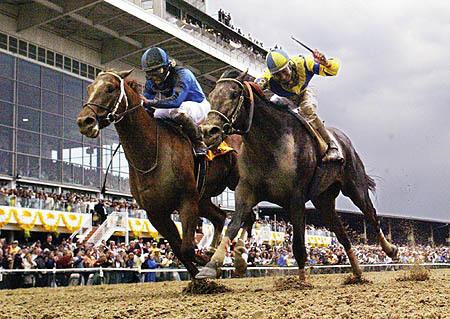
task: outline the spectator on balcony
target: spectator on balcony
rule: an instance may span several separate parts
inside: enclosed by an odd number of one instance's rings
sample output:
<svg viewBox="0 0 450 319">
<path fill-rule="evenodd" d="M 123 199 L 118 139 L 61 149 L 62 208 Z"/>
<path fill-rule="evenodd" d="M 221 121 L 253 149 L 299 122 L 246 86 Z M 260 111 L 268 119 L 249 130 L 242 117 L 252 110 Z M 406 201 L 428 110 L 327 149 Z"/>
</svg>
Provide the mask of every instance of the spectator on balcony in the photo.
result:
<svg viewBox="0 0 450 319">
<path fill-rule="evenodd" d="M 106 215 L 105 206 L 103 200 L 100 199 L 94 206 L 94 211 L 99 217 L 99 224 L 102 224 L 106 219 Z"/>
</svg>

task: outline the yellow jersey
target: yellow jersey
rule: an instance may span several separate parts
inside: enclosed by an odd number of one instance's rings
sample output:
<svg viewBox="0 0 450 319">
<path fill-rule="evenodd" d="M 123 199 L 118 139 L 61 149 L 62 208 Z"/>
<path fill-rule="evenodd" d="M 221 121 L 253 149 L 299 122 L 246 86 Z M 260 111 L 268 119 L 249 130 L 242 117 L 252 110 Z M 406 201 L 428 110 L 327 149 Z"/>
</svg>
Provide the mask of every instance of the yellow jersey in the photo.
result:
<svg viewBox="0 0 450 319">
<path fill-rule="evenodd" d="M 265 71 L 260 78 L 255 81 L 263 90 L 268 89 L 279 96 L 286 97 L 290 97 L 296 95 L 300 95 L 306 88 L 314 75 L 329 76 L 333 76 L 337 75 L 340 65 L 337 59 L 328 58 L 329 68 L 315 62 L 313 56 L 296 56 L 289 59 L 289 63 L 293 74 L 291 81 L 286 84 L 281 84 L 275 80 L 269 70 Z"/>
</svg>

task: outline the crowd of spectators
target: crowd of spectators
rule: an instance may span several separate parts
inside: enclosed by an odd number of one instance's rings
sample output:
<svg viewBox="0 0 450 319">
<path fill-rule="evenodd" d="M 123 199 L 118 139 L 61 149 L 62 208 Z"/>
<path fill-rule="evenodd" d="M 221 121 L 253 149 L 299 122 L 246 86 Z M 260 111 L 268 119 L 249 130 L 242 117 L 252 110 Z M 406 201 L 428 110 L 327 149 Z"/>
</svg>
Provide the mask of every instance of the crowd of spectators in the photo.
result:
<svg viewBox="0 0 450 319">
<path fill-rule="evenodd" d="M 136 202 L 123 199 L 100 199 L 90 196 L 71 192 L 57 193 L 49 193 L 42 191 L 34 191 L 31 189 L 19 187 L 20 188 L 8 189 L 3 186 L 0 190 L 0 205 L 27 208 L 51 210 L 79 213 L 86 213 L 95 214 L 99 222 L 105 219 L 108 214 L 117 211 L 128 211 L 130 217 L 145 218 L 146 215 L 144 211 L 140 209 Z"/>
<path fill-rule="evenodd" d="M 235 28 L 233 24 L 231 22 L 231 14 L 225 12 L 221 9 L 219 9 L 218 14 L 218 21 L 224 24 L 233 30 L 234 30 L 240 35 L 244 36 L 249 40 L 253 42 L 257 45 L 261 47 L 263 47 L 263 43 L 255 39 L 253 39 L 249 33 L 245 36 L 242 32 L 240 28 Z"/>
<path fill-rule="evenodd" d="M 61 239 L 57 245 L 53 240 L 53 236 L 49 234 L 45 242 L 36 241 L 31 244 L 22 244 L 15 240 L 8 244 L 4 238 L 0 238 L 0 269 L 59 269 L 94 268 L 153 269 L 158 267 L 163 268 L 180 268 L 181 264 L 174 255 L 169 243 L 163 239 L 144 241 L 143 237 L 133 241 L 128 245 L 112 240 L 104 242 L 97 247 L 82 241 L 73 242 L 71 238 Z M 111 272 L 105 271 L 100 280 L 100 273 L 84 272 L 58 272 L 54 275 L 50 272 L 39 272 L 3 274 L 0 287 L 5 288 L 65 286 L 82 284 L 86 285 L 104 283 L 110 284 L 146 282 L 161 280 L 181 280 L 179 272 L 149 273 L 141 274 L 137 272 L 127 271 L 119 271 Z"/>
<path fill-rule="evenodd" d="M 217 41 L 221 41 L 222 44 L 232 50 L 240 50 L 244 53 L 249 55 L 253 58 L 263 62 L 265 61 L 265 56 L 261 55 L 263 54 L 252 45 L 248 45 L 245 41 L 241 41 L 241 37 L 226 35 L 212 27 L 188 15 L 185 17 L 172 17 L 169 19 L 175 19 L 172 23 L 178 24 L 181 28 L 188 32 L 197 31 L 200 36 L 205 36 L 211 40 Z M 251 37 L 250 32 L 246 35 L 242 32 L 240 28 L 235 28 L 235 26 L 231 24 L 231 15 L 220 9 L 219 12 L 219 21 L 237 33 L 241 36 L 246 38 L 263 49 L 263 43 Z"/>
<path fill-rule="evenodd" d="M 105 241 L 97 247 L 82 241 L 73 242 L 71 238 L 62 238 L 57 244 L 53 240 L 53 236 L 49 234 L 46 241 L 42 243 L 38 240 L 32 243 L 19 243 L 16 239 L 8 244 L 4 238 L 0 239 L 0 269 L 67 269 L 74 268 L 71 272 L 53 273 L 34 272 L 30 273 L 23 272 L 17 273 L 3 274 L 0 283 L 0 288 L 39 287 L 76 285 L 131 283 L 170 280 L 178 280 L 187 279 L 187 273 L 176 271 L 183 266 L 175 256 L 169 243 L 162 238 L 158 240 L 141 238 L 131 241 L 128 245 L 113 240 Z M 249 266 L 297 266 L 292 251 L 292 236 L 286 236 L 286 240 L 277 244 L 266 243 L 259 245 L 251 238 L 246 241 L 246 248 L 243 257 Z M 446 246 L 433 247 L 429 246 L 417 246 L 411 247 L 405 246 L 399 248 L 399 258 L 398 262 L 405 263 L 428 262 L 433 263 L 450 263 L 450 248 Z M 346 265 L 348 261 L 343 247 L 334 240 L 328 247 L 307 247 L 308 255 L 307 264 L 312 266 L 321 265 Z M 392 264 L 393 260 L 384 254 L 379 245 L 360 245 L 353 246 L 356 255 L 361 264 Z M 119 268 L 118 271 L 104 271 L 103 278 L 97 273 L 84 272 L 76 273 L 75 268 Z M 150 273 L 141 273 L 137 271 L 126 271 L 125 269 L 144 269 L 167 268 L 166 272 Z M 224 261 L 224 266 L 232 266 L 235 252 L 231 249 L 227 254 Z M 196 250 L 200 255 L 207 252 L 203 250 Z"/>
<path fill-rule="evenodd" d="M 20 243 L 16 240 L 9 242 L 4 238 L 0 238 L 0 267 L 4 269 L 33 269 L 92 268 L 96 267 L 109 268 L 171 268 L 175 269 L 183 267 L 175 256 L 169 244 L 163 239 L 140 238 L 125 245 L 118 237 L 96 247 L 83 241 L 74 242 L 69 238 L 59 238 L 56 245 L 50 233 L 45 241 L 34 240 Z M 135 212 L 140 211 L 136 203 L 125 200 L 105 200 L 69 192 L 58 194 L 18 187 L 14 189 L 0 188 L 0 205 L 96 214 L 101 220 L 108 214 L 115 211 L 124 211 Z M 69 284 L 122 283 L 164 280 L 179 280 L 185 278 L 186 273 L 174 271 L 141 274 L 137 272 L 123 271 L 105 272 L 101 279 L 98 273 L 83 272 L 77 275 L 69 273 L 20 273 L 4 274 L 0 279 L 0 287 L 16 288 L 21 287 L 64 286 Z M 439 263 L 450 263 L 450 250 L 448 246 L 441 245 L 435 246 L 428 243 L 430 224 L 408 220 L 382 218 L 381 222 L 386 230 L 388 221 L 391 226 L 392 241 L 399 246 L 399 262 L 404 263 L 426 262 Z M 267 227 L 272 231 L 284 233 L 284 241 L 276 243 L 259 242 L 252 238 L 247 241 L 244 256 L 249 266 L 296 266 L 292 250 L 293 229 L 290 223 L 265 217 L 256 220 L 254 229 L 263 229 Z M 357 222 L 361 215 L 341 214 L 358 260 L 363 264 L 391 263 L 392 259 L 385 255 L 378 244 L 365 240 L 361 228 L 362 222 Z M 326 247 L 308 247 L 308 265 L 335 265 L 348 264 L 344 249 L 330 232 L 311 217 L 311 222 L 306 227 L 306 233 L 311 232 L 317 235 L 332 237 L 331 244 Z M 231 250 L 225 258 L 224 265 L 232 265 L 235 253 Z M 416 242 L 404 239 L 410 238 L 411 228 L 416 235 Z M 200 249 L 196 253 L 207 253 Z"/>
</svg>

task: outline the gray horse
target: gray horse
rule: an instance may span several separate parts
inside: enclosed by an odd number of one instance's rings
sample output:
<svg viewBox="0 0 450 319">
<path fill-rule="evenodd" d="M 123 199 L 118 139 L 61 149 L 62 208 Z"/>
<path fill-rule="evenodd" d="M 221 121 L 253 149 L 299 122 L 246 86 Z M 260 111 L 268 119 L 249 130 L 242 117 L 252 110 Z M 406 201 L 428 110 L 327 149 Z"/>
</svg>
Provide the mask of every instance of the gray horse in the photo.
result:
<svg viewBox="0 0 450 319">
<path fill-rule="evenodd" d="M 288 109 L 270 102 L 249 82 L 244 82 L 246 73 L 240 74 L 232 71 L 224 73 L 209 96 L 212 109 L 202 127 L 206 144 L 213 149 L 228 135 L 235 133 L 243 135 L 243 143 L 239 157 L 240 180 L 236 189 L 236 208 L 221 244 L 207 265 L 197 274 L 196 278 L 213 278 L 217 275 L 227 250 L 240 228 L 248 228 L 253 219 L 252 207 L 264 200 L 280 205 L 288 211 L 293 225 L 293 252 L 299 267 L 299 280 L 305 280 L 305 263 L 306 259 L 305 236 L 305 204 L 309 199 L 320 212 L 323 220 L 336 235 L 338 240 L 344 247 L 352 267 L 354 276 L 360 278 L 362 273 L 357 259 L 351 248 L 350 241 L 335 210 L 335 200 L 341 191 L 346 196 L 363 212 L 368 223 L 376 228 L 383 251 L 391 257 L 397 256 L 397 247 L 389 243 L 384 236 L 376 216 L 376 211 L 369 196 L 369 190 L 375 190 L 375 181 L 366 174 L 363 163 L 346 135 L 337 129 L 328 128 L 342 149 L 345 159 L 344 164 L 334 163 L 323 164 L 314 139 L 305 127 Z M 236 251 L 241 252 L 245 235 L 241 235 Z M 244 266 L 236 265 L 237 271 Z"/>
</svg>

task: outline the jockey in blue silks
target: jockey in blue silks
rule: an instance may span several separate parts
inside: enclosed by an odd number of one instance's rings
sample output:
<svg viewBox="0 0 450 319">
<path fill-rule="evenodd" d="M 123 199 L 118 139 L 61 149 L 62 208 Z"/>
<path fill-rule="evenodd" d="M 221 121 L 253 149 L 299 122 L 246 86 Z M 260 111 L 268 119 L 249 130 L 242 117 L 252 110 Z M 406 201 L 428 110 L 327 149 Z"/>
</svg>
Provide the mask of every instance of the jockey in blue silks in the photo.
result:
<svg viewBox="0 0 450 319">
<path fill-rule="evenodd" d="M 144 105 L 147 109 L 151 107 L 156 109 L 154 113 L 154 118 L 169 118 L 181 125 L 184 133 L 189 137 L 192 142 L 196 156 L 207 154 L 207 148 L 203 140 L 198 124 L 206 118 L 210 110 L 210 106 L 200 85 L 194 75 L 190 70 L 180 67 L 175 66 L 175 63 L 169 60 L 167 53 L 162 49 L 158 47 L 153 47 L 145 51 L 141 60 L 142 70 L 145 72 L 146 78 L 145 88 L 143 93 L 144 97 Z"/>
</svg>

